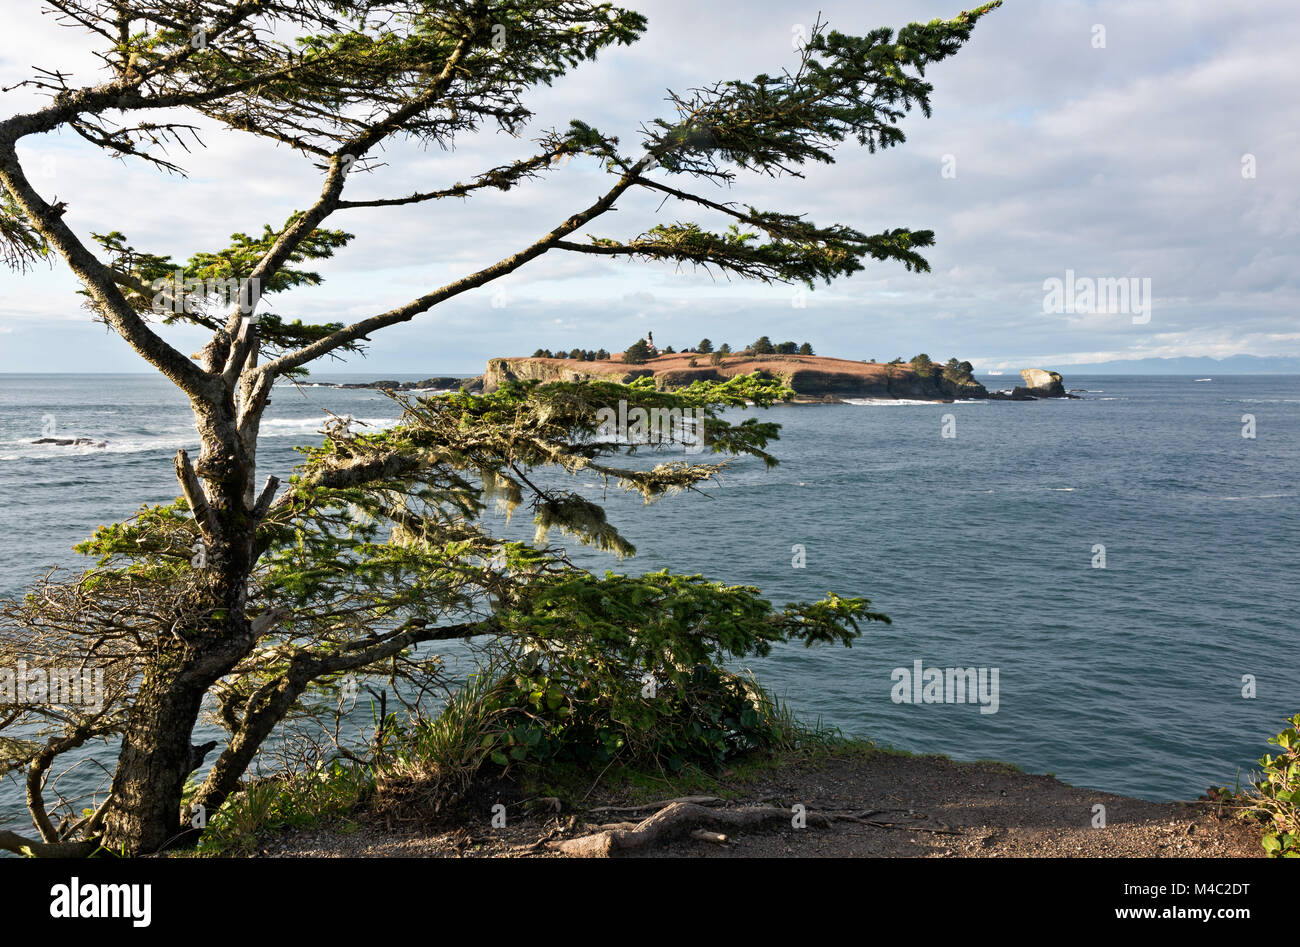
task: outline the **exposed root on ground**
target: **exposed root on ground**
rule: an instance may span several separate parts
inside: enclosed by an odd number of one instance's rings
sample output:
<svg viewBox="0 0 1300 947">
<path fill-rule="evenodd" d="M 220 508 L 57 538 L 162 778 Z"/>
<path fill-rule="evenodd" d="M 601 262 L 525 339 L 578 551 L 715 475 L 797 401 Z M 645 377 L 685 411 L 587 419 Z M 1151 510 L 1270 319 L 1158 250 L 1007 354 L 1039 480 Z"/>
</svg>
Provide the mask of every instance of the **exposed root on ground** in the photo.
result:
<svg viewBox="0 0 1300 947">
<path fill-rule="evenodd" d="M 878 809 L 862 812 L 804 810 L 796 816 L 795 809 L 769 805 L 755 805 L 733 808 L 715 808 L 710 805 L 723 801 L 715 797 L 685 797 L 642 805 L 592 809 L 591 813 L 653 813 L 640 821 L 619 821 L 600 825 L 590 834 L 564 839 L 544 838 L 519 852 L 537 852 L 544 848 L 562 855 L 578 857 L 611 857 L 620 853 L 644 850 L 685 837 L 724 845 L 729 839 L 727 832 L 782 823 L 794 824 L 795 818 L 802 818 L 802 826 L 826 828 L 838 821 L 851 822 L 876 828 L 953 835 L 962 834 L 946 825 L 917 825 L 915 821 L 901 822 L 872 818 L 890 812 L 905 813 L 914 820 L 925 820 L 924 814 L 902 809 Z"/>
<path fill-rule="evenodd" d="M 719 809 L 692 802 L 672 801 L 639 823 L 626 822 L 603 826 L 594 834 L 547 843 L 548 848 L 561 854 L 580 857 L 610 857 L 616 853 L 644 849 L 703 830 L 711 833 L 709 841 L 726 842 L 726 835 L 718 831 L 751 828 L 774 823 L 789 823 L 793 816 L 790 809 L 767 806 Z M 808 825 L 830 825 L 830 819 L 825 815 L 809 812 L 805 817 Z"/>
</svg>

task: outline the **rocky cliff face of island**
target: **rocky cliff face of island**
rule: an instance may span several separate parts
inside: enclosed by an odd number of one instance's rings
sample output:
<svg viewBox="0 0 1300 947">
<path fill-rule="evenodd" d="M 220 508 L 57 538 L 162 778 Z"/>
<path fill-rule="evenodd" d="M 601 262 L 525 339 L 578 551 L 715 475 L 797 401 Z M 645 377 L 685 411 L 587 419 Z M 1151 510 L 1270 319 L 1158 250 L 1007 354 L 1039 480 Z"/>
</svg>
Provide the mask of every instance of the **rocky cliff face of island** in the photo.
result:
<svg viewBox="0 0 1300 947">
<path fill-rule="evenodd" d="M 598 380 L 625 383 L 639 377 L 656 374 L 654 370 L 645 366 L 635 366 L 607 361 L 595 362 L 548 358 L 494 358 L 489 360 L 483 378 L 484 392 L 490 393 L 507 381 L 519 381 L 536 380 L 541 382 Z"/>
</svg>

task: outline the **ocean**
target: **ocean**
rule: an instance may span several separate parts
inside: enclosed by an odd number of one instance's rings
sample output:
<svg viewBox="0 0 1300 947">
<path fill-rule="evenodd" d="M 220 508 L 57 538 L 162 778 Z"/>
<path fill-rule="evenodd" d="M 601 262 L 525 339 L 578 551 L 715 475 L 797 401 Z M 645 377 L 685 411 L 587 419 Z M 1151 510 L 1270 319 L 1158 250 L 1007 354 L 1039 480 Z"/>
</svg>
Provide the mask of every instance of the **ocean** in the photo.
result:
<svg viewBox="0 0 1300 947">
<path fill-rule="evenodd" d="M 868 597 L 894 624 L 868 624 L 852 649 L 787 646 L 744 665 L 803 718 L 899 748 L 967 760 L 998 759 L 1078 785 L 1151 799 L 1187 799 L 1248 774 L 1285 717 L 1300 711 L 1299 582 L 1300 376 L 1088 377 L 1066 375 L 1067 388 L 1084 390 L 1080 401 L 934 403 L 862 401 L 847 405 L 779 406 L 763 416 L 783 425 L 776 469 L 738 460 L 704 496 L 687 493 L 643 508 L 638 497 L 609 496 L 610 517 L 639 550 L 629 561 L 570 547 L 583 566 L 629 571 L 671 569 L 759 587 L 775 602 L 821 598 L 827 591 Z M 26 375 L 0 374 L 0 595 L 17 595 L 50 566 L 78 567 L 72 547 L 99 525 L 127 517 L 142 504 L 169 502 L 178 494 L 170 458 L 179 447 L 198 448 L 187 403 L 164 379 L 146 375 Z M 379 391 L 279 385 L 262 428 L 259 477 L 288 474 L 298 459 L 294 446 L 317 442 L 326 410 L 381 426 L 397 418 L 396 406 Z M 899 701 L 922 693 L 897 681 L 921 668 L 977 668 L 997 684 L 996 703 Z M 20 788 L 12 773 L 0 786 L 0 815 L 26 819 Z M 45 435 L 107 441 L 104 448 L 32 445 Z M 316 381 L 364 380 L 372 376 L 321 375 Z M 523 509 L 511 529 L 531 533 Z M 980 378 L 991 387 L 1012 383 L 1005 378 Z"/>
</svg>

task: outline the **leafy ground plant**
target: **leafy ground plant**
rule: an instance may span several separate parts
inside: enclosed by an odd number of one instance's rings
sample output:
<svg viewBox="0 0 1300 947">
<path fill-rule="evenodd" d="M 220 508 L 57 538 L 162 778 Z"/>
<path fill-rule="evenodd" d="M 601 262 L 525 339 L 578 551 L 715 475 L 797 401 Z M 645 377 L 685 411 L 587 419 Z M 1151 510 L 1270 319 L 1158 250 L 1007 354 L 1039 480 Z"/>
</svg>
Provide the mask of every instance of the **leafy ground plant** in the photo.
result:
<svg viewBox="0 0 1300 947">
<path fill-rule="evenodd" d="M 1271 857 L 1300 857 L 1300 810 L 1297 806 L 1297 796 L 1300 792 L 1300 713 L 1286 721 L 1291 725 L 1267 741 L 1283 751 L 1275 756 L 1266 753 L 1259 761 L 1263 771 L 1252 781 L 1259 798 L 1242 815 L 1260 820 L 1265 827 L 1262 843 L 1265 850 Z"/>
<path fill-rule="evenodd" d="M 1300 857 L 1300 811 L 1297 807 L 1296 797 L 1300 787 L 1300 713 L 1287 720 L 1291 725 L 1267 741 L 1283 750 L 1277 755 L 1266 754 L 1258 760 L 1262 770 L 1250 779 L 1250 789 L 1243 790 L 1240 786 L 1240 775 L 1234 787 L 1211 786 L 1205 798 L 1218 804 L 1220 813 L 1225 809 L 1234 812 L 1238 817 L 1259 823 L 1263 829 L 1261 842 L 1266 853 L 1271 857 Z"/>
</svg>

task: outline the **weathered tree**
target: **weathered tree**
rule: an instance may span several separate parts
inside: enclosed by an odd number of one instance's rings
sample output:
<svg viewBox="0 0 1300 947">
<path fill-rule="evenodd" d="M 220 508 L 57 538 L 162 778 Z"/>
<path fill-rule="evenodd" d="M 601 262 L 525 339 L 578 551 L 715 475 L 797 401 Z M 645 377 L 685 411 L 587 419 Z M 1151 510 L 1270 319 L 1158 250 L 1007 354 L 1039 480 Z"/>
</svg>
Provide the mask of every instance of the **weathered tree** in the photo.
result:
<svg viewBox="0 0 1300 947">
<path fill-rule="evenodd" d="M 8 609 L 8 628 L 37 649 L 75 644 L 115 660 L 118 699 L 98 716 L 66 715 L 46 742 L 20 746 L 9 762 L 26 767 L 40 843 L 0 835 L 3 847 L 49 852 L 63 843 L 143 854 L 186 837 L 181 788 L 197 764 L 191 737 L 205 697 L 214 696 L 231 735 L 193 803 L 213 811 L 225 801 L 261 743 L 314 681 L 397 663 L 421 642 L 501 631 L 501 618 L 532 579 L 567 566 L 560 554 L 504 545 L 474 524 L 486 496 L 531 494 L 539 531 L 559 527 L 606 548 L 627 551 L 599 507 L 570 492 L 529 482 L 534 465 L 611 478 L 651 498 L 706 481 L 717 469 L 707 464 L 660 465 L 647 472 L 601 465 L 603 447 L 583 440 L 614 393 L 512 391 L 478 401 L 466 395 L 411 403 L 396 434 L 359 437 L 339 428 L 291 483 L 257 479 L 258 431 L 273 383 L 323 357 L 358 350 L 374 332 L 409 320 L 554 252 L 668 261 L 759 280 L 813 284 L 856 272 L 868 257 L 923 271 L 932 232 L 897 228 L 874 234 L 722 201 L 691 189 L 691 183 L 732 184 L 739 172 L 797 176 L 808 162 L 830 163 L 837 146 L 851 137 L 873 151 L 905 140 L 898 123 L 910 109 L 931 110 L 926 67 L 955 53 L 994 2 L 952 19 L 853 36 L 816 27 L 792 70 L 670 95 L 674 114 L 647 122 L 635 148 L 581 120 L 537 136 L 533 152 L 470 179 L 379 199 L 348 199 L 347 184 L 358 173 L 382 175 L 377 150 L 400 139 L 449 146 L 490 124 L 517 135 L 532 118 L 524 96 L 608 48 L 637 40 L 647 24 L 635 11 L 583 0 L 354 0 L 45 0 L 44 6 L 89 41 L 107 76 L 85 85 L 54 64 L 17 84 L 49 95 L 47 104 L 0 119 L 0 251 L 11 267 L 57 257 L 78 277 L 93 313 L 190 399 L 200 443 L 197 459 L 178 452 L 174 470 L 184 499 L 98 533 L 84 550 L 101 556 L 101 565 L 72 583 L 48 582 Z M 38 190 L 16 149 L 65 128 L 109 154 L 182 173 L 166 146 L 201 144 L 192 116 L 276 143 L 320 170 L 320 193 L 287 219 L 184 262 L 137 249 L 116 229 L 84 241 L 64 219 L 65 206 Z M 352 237 L 325 224 L 352 209 L 434 204 L 554 173 L 566 157 L 594 161 L 610 175 L 603 193 L 500 261 L 348 325 L 289 322 L 269 310 L 268 295 L 320 280 L 300 264 L 327 257 Z M 108 799 L 95 812 L 55 827 L 38 800 L 53 756 L 87 739 L 120 734 L 121 748 Z M 579 235 L 636 189 L 647 191 L 729 222 L 720 232 L 679 220 L 622 239 Z M 770 427 L 726 424 L 715 413 L 738 397 L 734 390 L 702 389 L 674 405 L 708 411 L 712 451 L 763 455 Z M 829 613 L 808 610 L 776 621 L 785 637 L 833 638 L 865 610 L 861 600 L 839 600 Z M 191 357 L 169 344 L 161 327 L 176 323 L 205 327 L 211 338 Z M 476 562 L 507 553 L 511 583 Z M 617 395 L 641 403 L 671 397 L 641 389 Z M 0 708 L 2 724 L 35 708 Z"/>
</svg>

